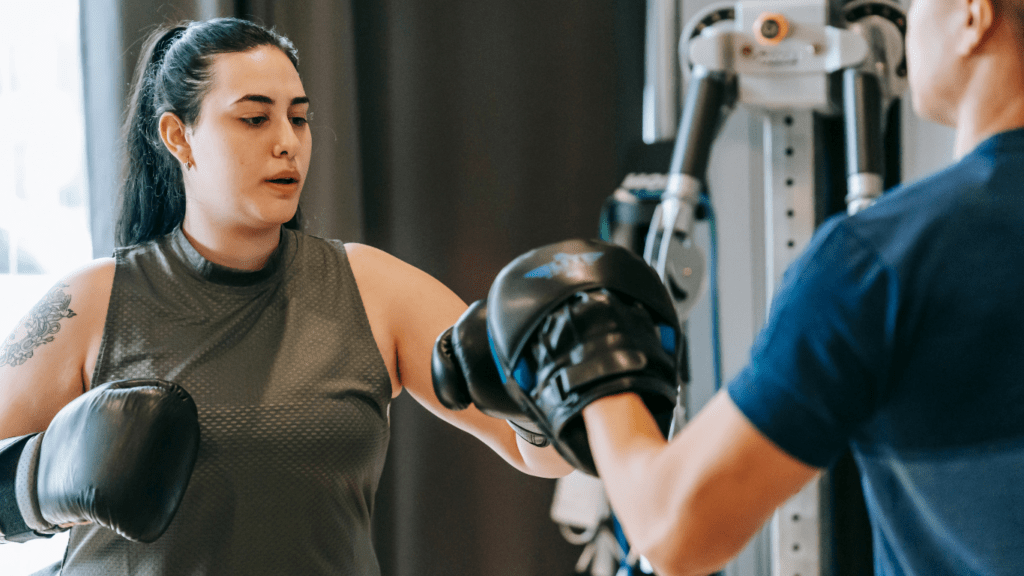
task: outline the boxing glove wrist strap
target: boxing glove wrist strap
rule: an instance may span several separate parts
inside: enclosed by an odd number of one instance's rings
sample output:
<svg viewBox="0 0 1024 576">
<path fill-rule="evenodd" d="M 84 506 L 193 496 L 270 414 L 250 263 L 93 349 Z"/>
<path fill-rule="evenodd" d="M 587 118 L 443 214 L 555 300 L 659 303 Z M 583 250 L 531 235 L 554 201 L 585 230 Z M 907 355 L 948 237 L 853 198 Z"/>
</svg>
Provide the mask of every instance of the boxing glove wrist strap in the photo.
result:
<svg viewBox="0 0 1024 576">
<path fill-rule="evenodd" d="M 16 483 L 16 496 L 18 505 L 26 524 L 35 532 L 46 537 L 67 530 L 61 528 L 46 520 L 41 513 L 37 493 L 37 476 L 39 467 L 40 449 L 45 432 L 32 437 L 26 445 L 19 462 Z"/>
<path fill-rule="evenodd" d="M 0 442 L 0 542 L 24 542 L 32 539 L 47 538 L 61 530 L 43 519 L 39 509 L 35 491 L 39 452 L 42 434 L 33 434 Z"/>
<path fill-rule="evenodd" d="M 550 443 L 537 426 L 531 422 L 526 420 L 520 421 L 506 420 L 518 436 L 530 444 L 541 448 L 549 445 Z"/>
</svg>

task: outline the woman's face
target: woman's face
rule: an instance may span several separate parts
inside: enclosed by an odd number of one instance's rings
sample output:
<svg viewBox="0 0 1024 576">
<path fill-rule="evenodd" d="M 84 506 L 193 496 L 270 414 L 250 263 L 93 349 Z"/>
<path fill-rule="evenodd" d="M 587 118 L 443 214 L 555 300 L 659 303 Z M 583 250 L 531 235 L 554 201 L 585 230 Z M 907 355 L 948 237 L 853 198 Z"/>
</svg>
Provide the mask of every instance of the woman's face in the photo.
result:
<svg viewBox="0 0 1024 576">
<path fill-rule="evenodd" d="M 248 229 L 277 228 L 294 216 L 308 169 L 312 142 L 307 119 L 309 106 L 299 75 L 289 59 L 279 48 L 263 46 L 244 52 L 215 55 L 211 67 L 212 85 L 201 104 L 199 116 L 193 126 L 186 130 L 186 139 L 190 147 L 192 167 L 184 171 L 186 195 L 186 223 L 202 220 L 204 225 Z"/>
</svg>

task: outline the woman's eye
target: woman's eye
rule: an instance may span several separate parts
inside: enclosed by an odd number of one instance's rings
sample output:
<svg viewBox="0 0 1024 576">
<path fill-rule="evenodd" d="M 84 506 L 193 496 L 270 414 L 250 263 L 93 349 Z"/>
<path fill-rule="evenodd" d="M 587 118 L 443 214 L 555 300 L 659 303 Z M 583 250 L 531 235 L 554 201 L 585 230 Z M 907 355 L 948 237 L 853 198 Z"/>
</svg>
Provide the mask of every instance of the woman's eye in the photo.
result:
<svg viewBox="0 0 1024 576">
<path fill-rule="evenodd" d="M 242 121 L 252 126 L 259 126 L 266 122 L 268 118 L 264 116 L 258 116 L 256 117 L 242 118 Z"/>
<path fill-rule="evenodd" d="M 292 123 L 296 126 L 304 126 L 308 125 L 309 120 L 305 117 L 292 117 L 291 119 Z"/>
</svg>

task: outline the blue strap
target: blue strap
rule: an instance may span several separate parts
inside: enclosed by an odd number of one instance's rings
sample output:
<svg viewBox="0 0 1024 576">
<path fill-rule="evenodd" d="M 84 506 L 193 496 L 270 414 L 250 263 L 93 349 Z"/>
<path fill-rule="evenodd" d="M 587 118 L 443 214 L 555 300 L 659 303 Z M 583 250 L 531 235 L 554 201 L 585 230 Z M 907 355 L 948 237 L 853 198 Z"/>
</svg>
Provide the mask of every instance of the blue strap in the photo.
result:
<svg viewBox="0 0 1024 576">
<path fill-rule="evenodd" d="M 526 392 L 530 392 L 536 387 L 536 378 L 533 370 L 528 365 L 525 358 L 522 358 L 517 364 L 513 372 L 513 376 L 521 389 Z"/>
<path fill-rule="evenodd" d="M 663 348 L 669 355 L 674 356 L 676 350 L 678 339 L 676 330 L 667 324 L 658 324 L 661 343 Z"/>
<path fill-rule="evenodd" d="M 492 359 L 497 367 L 497 368 L 502 384 L 506 384 L 507 378 L 501 362 L 499 358 L 493 338 L 488 327 L 487 334 L 489 346 L 492 355 Z"/>
<path fill-rule="evenodd" d="M 521 389 L 528 393 L 532 391 L 536 385 L 536 380 L 535 375 L 524 358 L 520 360 L 513 370 L 513 377 Z M 487 334 L 489 346 L 491 351 L 492 359 L 497 367 L 499 375 L 503 384 L 507 383 L 507 376 L 497 352 L 493 338 L 488 328 Z"/>
<path fill-rule="evenodd" d="M 714 390 L 719 391 L 722 386 L 722 355 L 720 319 L 720 297 L 718 287 L 718 246 L 716 218 L 713 206 L 708 196 L 705 192 L 701 197 L 700 204 L 706 211 L 710 238 L 708 255 L 709 255 L 708 275 L 712 325 L 711 330 L 712 348 L 713 378 Z"/>
</svg>

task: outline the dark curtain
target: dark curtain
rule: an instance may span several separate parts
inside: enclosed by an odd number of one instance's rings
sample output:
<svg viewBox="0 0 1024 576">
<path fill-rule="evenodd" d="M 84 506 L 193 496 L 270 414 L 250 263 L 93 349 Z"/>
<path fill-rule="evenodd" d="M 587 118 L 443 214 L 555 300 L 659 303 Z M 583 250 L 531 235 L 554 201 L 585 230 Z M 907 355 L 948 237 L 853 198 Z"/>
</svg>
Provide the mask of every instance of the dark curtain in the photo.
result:
<svg viewBox="0 0 1024 576">
<path fill-rule="evenodd" d="M 482 297 L 500 268 L 523 251 L 560 239 L 596 236 L 599 207 L 620 181 L 639 137 L 644 3 L 628 0 L 518 1 L 480 0 L 312 0 L 300 3 L 278 0 L 87 0 L 82 9 L 89 166 L 96 256 L 108 256 L 113 245 L 113 214 L 119 172 L 118 135 L 129 82 L 142 38 L 155 25 L 180 19 L 235 15 L 276 27 L 298 45 L 303 80 L 314 109 L 314 156 L 302 203 L 312 233 L 375 245 L 432 274 L 469 302 Z M 571 574 L 581 550 L 566 543 L 548 516 L 554 482 L 526 476 L 512 469 L 477 440 L 437 420 L 403 394 L 392 408 L 392 443 L 375 510 L 374 533 L 384 576 L 478 575 L 559 576 Z"/>
<path fill-rule="evenodd" d="M 621 95 L 616 37 L 629 38 L 632 23 L 637 47 L 642 43 L 643 3 L 632 2 L 639 14 L 612 1 L 460 0 L 446 2 L 381 0 L 354 3 L 366 241 L 432 273 L 468 302 L 483 297 L 497 272 L 515 256 L 540 245 L 572 237 L 596 237 L 600 205 L 620 181 L 622 160 L 628 151 L 620 122 L 623 107 L 629 107 L 639 134 L 639 94 L 628 102 Z M 472 438 L 438 421 L 405 396 L 393 405 L 391 454 L 378 500 L 376 535 L 384 574 L 392 576 L 475 575 L 570 575 L 581 549 L 567 545 L 548 518 L 554 482 L 518 474 Z M 642 67 L 637 64 L 634 80 L 641 81 Z"/>
</svg>

